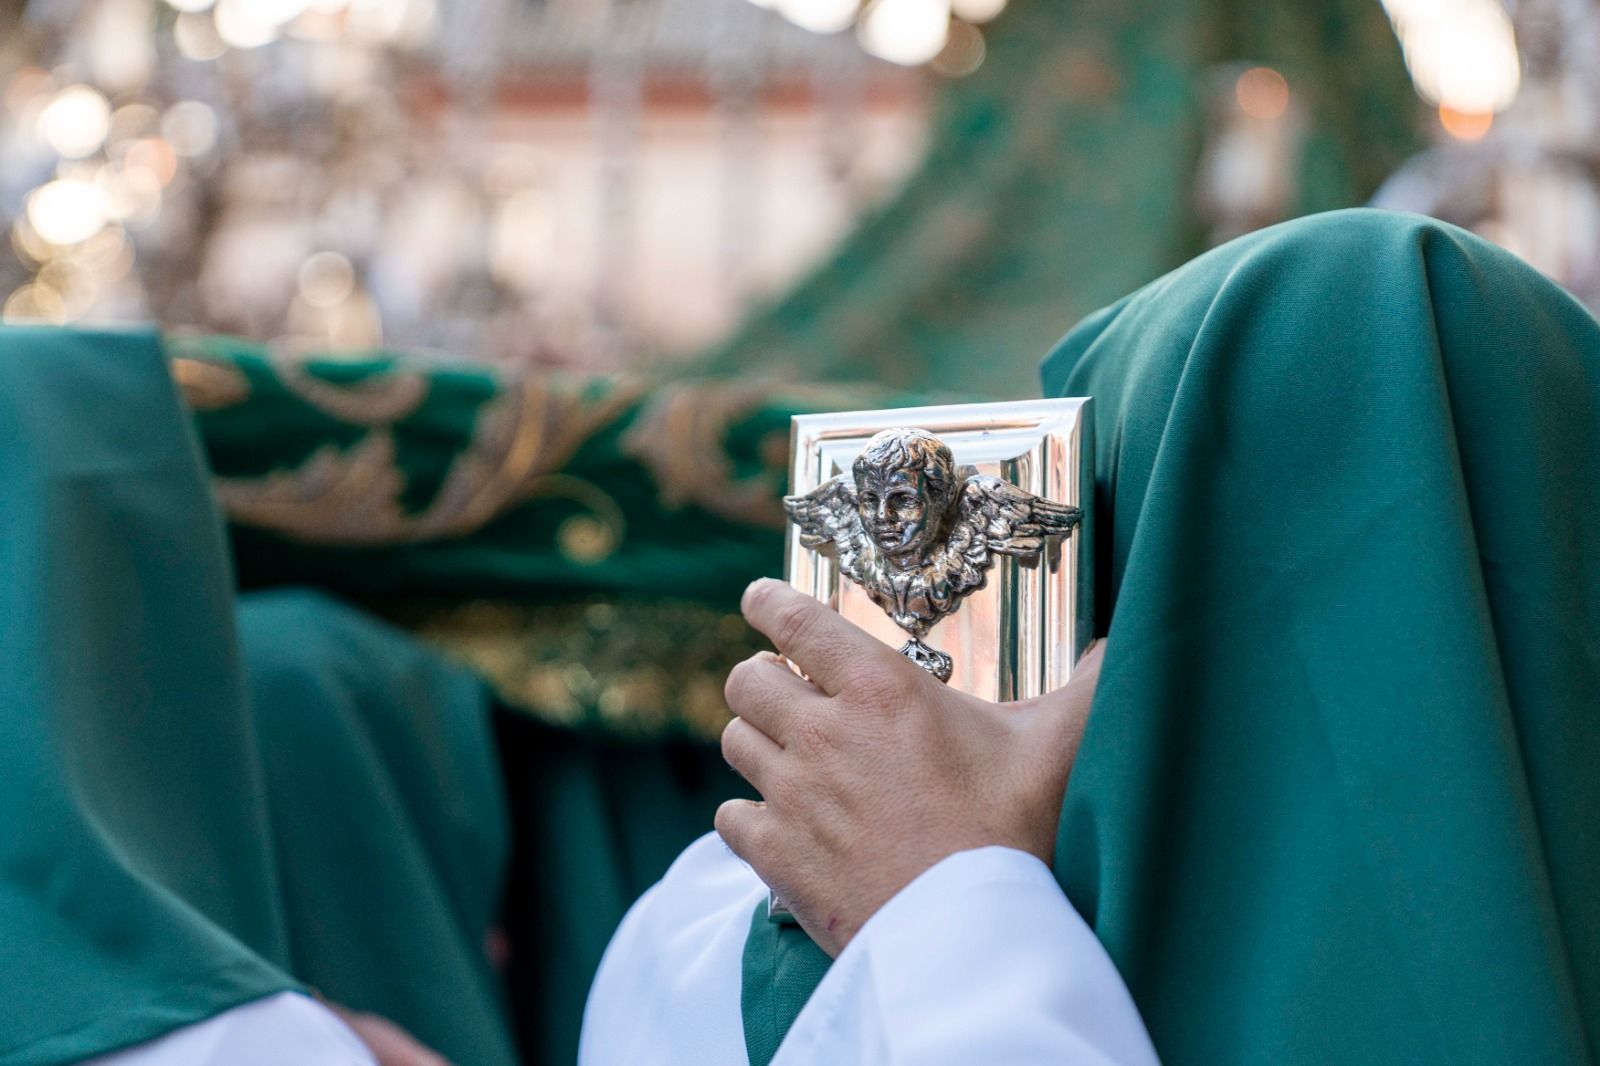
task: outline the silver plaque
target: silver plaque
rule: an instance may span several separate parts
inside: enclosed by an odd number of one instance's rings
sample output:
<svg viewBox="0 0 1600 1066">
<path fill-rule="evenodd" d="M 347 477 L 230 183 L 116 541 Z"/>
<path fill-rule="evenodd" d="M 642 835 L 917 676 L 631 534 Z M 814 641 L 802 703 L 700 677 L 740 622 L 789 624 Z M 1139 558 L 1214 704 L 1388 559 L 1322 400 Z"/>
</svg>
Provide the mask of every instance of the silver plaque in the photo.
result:
<svg viewBox="0 0 1600 1066">
<path fill-rule="evenodd" d="M 1064 685 L 1093 634 L 1093 406 L 1087 397 L 803 415 L 793 418 L 786 573 L 791 585 L 832 607 L 948 684 L 991 702 L 1012 701 L 1041 695 Z M 772 893 L 767 911 L 770 921 L 793 922 L 789 909 Z"/>
<path fill-rule="evenodd" d="M 1092 406 L 1086 397 L 803 415 L 793 418 L 787 554 L 787 580 L 961 690 L 994 702 L 1028 698 L 1061 687 L 1093 633 Z"/>
</svg>

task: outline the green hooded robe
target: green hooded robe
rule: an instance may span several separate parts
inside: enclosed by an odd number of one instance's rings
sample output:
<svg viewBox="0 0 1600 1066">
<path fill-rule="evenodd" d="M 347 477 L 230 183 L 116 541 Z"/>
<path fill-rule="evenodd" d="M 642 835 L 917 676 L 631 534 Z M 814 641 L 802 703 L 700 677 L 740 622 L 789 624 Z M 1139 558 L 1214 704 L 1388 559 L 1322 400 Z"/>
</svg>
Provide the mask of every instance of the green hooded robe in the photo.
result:
<svg viewBox="0 0 1600 1066">
<path fill-rule="evenodd" d="M 1350 210 L 1287 223 L 1231 242 L 1083 321 L 1045 361 L 1045 394 L 1093 396 L 1097 405 L 1096 588 L 1108 647 L 1089 725 L 1068 787 L 1054 866 L 1060 883 L 1121 970 L 1163 1060 L 1172 1066 L 1407 1063 L 1564 1066 L 1591 1063 L 1600 1033 L 1600 326 L 1574 299 L 1515 257 L 1459 229 L 1419 217 Z M 756 921 L 746 948 L 743 1011 L 752 1062 L 765 1064 L 828 963 L 797 928 Z"/>
</svg>

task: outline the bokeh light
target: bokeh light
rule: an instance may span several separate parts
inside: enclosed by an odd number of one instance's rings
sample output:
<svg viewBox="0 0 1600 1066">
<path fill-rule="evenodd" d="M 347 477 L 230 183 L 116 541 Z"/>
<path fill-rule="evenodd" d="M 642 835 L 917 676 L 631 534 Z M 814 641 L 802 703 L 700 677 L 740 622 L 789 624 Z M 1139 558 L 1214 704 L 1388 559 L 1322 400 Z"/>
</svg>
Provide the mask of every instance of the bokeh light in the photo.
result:
<svg viewBox="0 0 1600 1066">
<path fill-rule="evenodd" d="M 355 292 L 356 278 L 353 265 L 347 257 L 336 252 L 324 251 L 311 255 L 300 268 L 297 280 L 299 295 L 311 307 L 324 309 L 339 306 Z"/>
<path fill-rule="evenodd" d="M 161 117 L 160 128 L 163 136 L 178 155 L 190 158 L 206 156 L 216 144 L 218 124 L 215 112 L 207 105 L 199 101 L 189 100 L 176 103 Z"/>
<path fill-rule="evenodd" d="M 39 115 L 37 126 L 39 136 L 64 158 L 77 159 L 91 155 L 103 145 L 109 132 L 111 112 L 107 100 L 100 92 L 86 85 L 72 85 L 61 90 Z"/>
<path fill-rule="evenodd" d="M 1485 137 L 1493 125 L 1494 117 L 1492 112 L 1471 113 L 1458 111 L 1446 105 L 1440 105 L 1438 112 L 1441 125 L 1454 138 L 1465 141 L 1477 141 Z"/>
<path fill-rule="evenodd" d="M 307 9 L 307 0 L 237 0 L 241 11 L 248 18 L 258 24 L 274 27 L 281 27 L 293 20 Z"/>
<path fill-rule="evenodd" d="M 1508 15 L 1496 0 L 1386 0 L 1385 4 L 1402 45 L 1405 61 L 1419 94 L 1432 105 L 1448 107 L 1464 115 L 1501 112 L 1511 104 L 1520 88 L 1521 70 L 1514 30 Z"/>
<path fill-rule="evenodd" d="M 86 240 L 98 233 L 108 219 L 106 196 L 96 183 L 78 178 L 63 178 L 48 183 L 35 190 L 27 199 L 26 214 L 30 227 L 42 239 L 56 246 L 71 246 Z"/>
<path fill-rule="evenodd" d="M 108 165 L 96 172 L 95 183 L 103 195 L 103 209 L 107 217 L 137 228 L 153 222 L 160 210 L 162 203 L 162 183 L 155 173 L 145 168 Z"/>
<path fill-rule="evenodd" d="M 203 14 L 183 14 L 178 17 L 173 26 L 174 41 L 179 53 L 188 59 L 200 62 L 207 62 L 217 59 L 227 51 L 228 45 L 220 36 L 213 18 Z"/>
<path fill-rule="evenodd" d="M 142 170 L 154 175 L 161 186 L 169 184 L 177 174 L 178 166 L 177 154 L 169 143 L 160 137 L 140 138 L 127 146 L 122 158 L 123 167 L 129 171 Z"/>
<path fill-rule="evenodd" d="M 1007 6 L 1007 0 L 952 0 L 952 11 L 959 18 L 969 23 L 978 24 L 985 23 L 999 16 Z"/>
<path fill-rule="evenodd" d="M 981 31 L 974 26 L 960 21 L 951 24 L 947 43 L 941 52 L 932 60 L 931 65 L 936 72 L 951 77 L 963 77 L 974 73 L 984 62 L 987 52 L 987 46 Z"/>
<path fill-rule="evenodd" d="M 64 324 L 68 319 L 66 306 L 59 293 L 40 283 L 34 282 L 23 285 L 10 295 L 0 309 L 0 321 L 11 323 L 38 323 L 56 325 Z"/>
<path fill-rule="evenodd" d="M 795 25 L 816 33 L 834 33 L 848 28 L 855 20 L 860 8 L 858 0 L 776 0 L 775 5 L 776 10 Z"/>
<path fill-rule="evenodd" d="M 229 46 L 243 50 L 260 47 L 271 43 L 278 38 L 278 28 L 273 24 L 258 18 L 252 9 L 247 6 L 248 0 L 219 0 L 213 13 L 216 31 L 222 42 Z"/>
<path fill-rule="evenodd" d="M 862 15 L 858 30 L 861 45 L 871 54 L 900 65 L 913 66 L 928 62 L 943 50 L 948 40 L 951 18 L 949 0 L 875 0 Z"/>
<path fill-rule="evenodd" d="M 1235 86 L 1235 97 L 1241 109 L 1251 117 L 1264 120 L 1274 120 L 1283 116 L 1289 108 L 1290 92 L 1286 78 L 1276 70 L 1265 67 L 1253 67 L 1240 74 Z"/>
<path fill-rule="evenodd" d="M 46 262 L 60 250 L 39 236 L 29 224 L 25 214 L 13 220 L 11 228 L 11 246 L 24 264 L 37 265 Z"/>
</svg>

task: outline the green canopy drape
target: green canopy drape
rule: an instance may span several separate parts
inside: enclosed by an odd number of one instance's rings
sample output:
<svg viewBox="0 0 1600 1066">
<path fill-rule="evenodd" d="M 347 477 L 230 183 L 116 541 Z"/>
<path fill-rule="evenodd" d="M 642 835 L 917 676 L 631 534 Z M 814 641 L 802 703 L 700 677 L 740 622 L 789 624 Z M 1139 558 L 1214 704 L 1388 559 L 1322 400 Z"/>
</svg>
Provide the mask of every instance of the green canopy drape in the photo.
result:
<svg viewBox="0 0 1600 1066">
<path fill-rule="evenodd" d="M 709 367 L 727 374 L 773 374 L 796 380 L 866 380 L 901 388 L 1014 398 L 1036 395 L 1036 361 L 1069 324 L 1204 250 L 1204 228 L 1196 212 L 1196 172 L 1220 66 L 1268 63 L 1286 75 L 1304 138 L 1288 175 L 1296 190 L 1285 209 L 1291 216 L 1359 205 L 1416 146 L 1416 104 L 1393 32 L 1377 0 L 1287 0 L 1265 5 L 1226 0 L 1016 0 L 988 27 L 989 55 L 977 74 L 944 87 L 938 100 L 927 159 L 903 191 L 853 233 L 829 263 L 758 315 L 709 358 Z"/>
</svg>

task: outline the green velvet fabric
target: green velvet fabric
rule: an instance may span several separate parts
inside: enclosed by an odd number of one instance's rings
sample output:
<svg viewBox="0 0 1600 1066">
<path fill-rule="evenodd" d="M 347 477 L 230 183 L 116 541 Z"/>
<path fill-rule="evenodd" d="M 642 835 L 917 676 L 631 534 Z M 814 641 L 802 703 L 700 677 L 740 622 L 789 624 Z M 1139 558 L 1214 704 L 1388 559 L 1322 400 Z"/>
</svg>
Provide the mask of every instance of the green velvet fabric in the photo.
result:
<svg viewBox="0 0 1600 1066">
<path fill-rule="evenodd" d="M 363 599 L 558 597 L 593 592 L 735 601 L 747 582 L 781 556 L 786 449 L 790 414 L 848 404 L 850 396 L 705 381 L 665 382 L 618 376 L 604 378 L 545 371 L 503 372 L 486 365 L 380 353 L 345 357 L 284 358 L 248 341 L 187 337 L 169 341 L 233 537 L 242 585 L 312 584 Z"/>
<path fill-rule="evenodd" d="M 1462 231 L 1417 217 L 1346 211 L 1276 227 L 1226 245 L 1084 321 L 1045 363 L 1046 394 L 1094 395 L 1097 405 L 1097 580 L 1109 642 L 1096 702 L 1063 808 L 1055 872 L 1125 977 L 1164 1061 L 1171 1064 L 1592 1063 L 1600 1028 L 1600 678 L 1600 327 L 1577 303 L 1520 261 Z M 771 988 L 749 997 L 745 1019 L 753 1063 L 765 1064 L 791 1018 L 771 1023 Z"/>
<path fill-rule="evenodd" d="M 192 409 L 230 532 L 239 582 L 245 588 L 309 584 L 352 599 L 482 674 L 502 701 L 553 723 L 638 739 L 691 735 L 714 741 L 728 718 L 721 687 L 730 667 L 766 644 L 737 614 L 738 596 L 753 577 L 781 572 L 789 420 L 796 412 L 923 403 L 928 398 L 863 387 L 790 386 L 698 378 L 667 382 L 640 377 L 598 378 L 375 353 L 359 357 L 288 358 L 235 338 L 169 339 L 175 374 Z"/>
<path fill-rule="evenodd" d="M 769 1063 L 790 1026 L 828 970 L 831 959 L 815 945 L 798 925 L 791 921 L 774 922 L 769 918 L 767 901 L 763 901 L 753 910 L 742 959 L 741 1010 L 748 1054 L 752 1063 Z"/>
<path fill-rule="evenodd" d="M 329 998 L 395 1020 L 459 1064 L 558 1066 L 575 1062 L 586 994 L 611 935 L 634 900 L 662 875 L 680 850 L 709 827 L 718 802 L 746 791 L 713 748 L 690 742 L 629 743 L 547 725 L 518 712 L 499 710 L 489 730 L 482 682 L 464 670 L 446 666 L 418 641 L 320 592 L 286 589 L 245 594 L 237 614 L 279 869 L 273 888 L 289 947 L 285 969 Z M 499 973 L 486 964 L 486 936 L 492 928 Z"/>
</svg>

